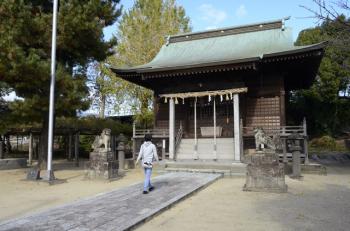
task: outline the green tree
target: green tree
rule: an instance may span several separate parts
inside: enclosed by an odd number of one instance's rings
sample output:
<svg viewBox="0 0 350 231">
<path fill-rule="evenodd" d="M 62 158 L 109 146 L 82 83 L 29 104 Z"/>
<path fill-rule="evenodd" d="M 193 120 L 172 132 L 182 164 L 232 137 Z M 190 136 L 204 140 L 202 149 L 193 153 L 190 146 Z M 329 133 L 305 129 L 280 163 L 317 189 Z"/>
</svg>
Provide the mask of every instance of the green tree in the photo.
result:
<svg viewBox="0 0 350 231">
<path fill-rule="evenodd" d="M 114 66 L 133 66 L 147 63 L 152 60 L 166 41 L 166 36 L 191 31 L 189 19 L 186 15 L 183 7 L 177 5 L 175 0 L 137 0 L 129 11 L 124 13 L 120 22 L 117 35 L 118 41 L 118 45 L 116 48 L 116 55 L 109 58 L 108 63 Z M 117 101 L 121 103 L 127 102 L 131 107 L 131 112 L 142 115 L 149 115 L 149 111 L 152 104 L 153 93 L 149 90 L 135 85 L 118 78 L 116 84 L 115 92 Z"/>
<path fill-rule="evenodd" d="M 294 92 L 291 98 L 291 102 L 290 106 L 294 115 L 299 116 L 294 112 L 298 111 L 304 114 L 308 119 L 308 123 L 312 132 L 316 135 L 324 135 L 322 134 L 334 135 L 342 131 L 340 130 L 350 125 L 349 121 L 350 115 L 350 104 L 349 97 L 350 75 L 349 62 L 350 58 L 349 45 L 344 43 L 339 43 L 339 37 L 350 36 L 350 30 L 344 35 L 343 22 L 349 23 L 350 21 L 341 15 L 338 19 L 325 21 L 321 25 L 314 28 L 305 30 L 300 33 L 295 45 L 307 45 L 324 41 L 330 41 L 319 69 L 319 73 L 310 89 Z"/>
<path fill-rule="evenodd" d="M 15 122 L 25 122 L 29 123 L 38 122 L 42 123 L 42 130 L 40 146 L 40 161 L 46 156 L 47 146 L 47 138 L 50 73 L 50 64 L 52 21 L 52 0 L 1 0 L 0 5 L 0 81 L 7 84 L 22 99 L 9 103 L 9 108 L 11 112 L 11 119 Z M 87 109 L 89 105 L 88 94 L 88 89 L 86 85 L 86 73 L 90 62 L 94 60 L 104 60 L 111 52 L 111 48 L 116 44 L 115 40 L 104 42 L 103 37 L 103 28 L 114 23 L 120 14 L 118 6 L 119 0 L 59 0 L 57 50 L 55 116 L 75 116 L 77 111 Z"/>
<path fill-rule="evenodd" d="M 112 108 L 112 105 L 115 105 L 115 97 L 114 97 L 116 81 L 116 76 L 111 73 L 109 68 L 104 61 L 100 62 L 95 62 L 91 64 L 90 70 L 88 76 L 89 82 L 90 92 L 92 92 L 92 103 L 91 108 L 98 110 L 99 114 L 99 118 L 105 118 L 105 114 L 106 110 L 111 111 L 115 111 L 118 107 L 116 106 Z"/>
</svg>

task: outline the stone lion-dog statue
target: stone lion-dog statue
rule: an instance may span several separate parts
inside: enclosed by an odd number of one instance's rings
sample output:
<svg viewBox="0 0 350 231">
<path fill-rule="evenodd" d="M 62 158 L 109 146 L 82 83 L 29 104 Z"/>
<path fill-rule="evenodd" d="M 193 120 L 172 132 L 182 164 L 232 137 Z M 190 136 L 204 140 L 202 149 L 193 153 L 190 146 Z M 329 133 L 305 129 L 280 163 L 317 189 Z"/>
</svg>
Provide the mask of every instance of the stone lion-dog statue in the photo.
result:
<svg viewBox="0 0 350 231">
<path fill-rule="evenodd" d="M 103 129 L 101 134 L 100 136 L 96 136 L 94 141 L 92 145 L 93 150 L 96 151 L 110 151 L 111 149 L 111 129 L 104 128 L 106 129 Z"/>
<path fill-rule="evenodd" d="M 266 134 L 262 128 L 257 127 L 255 128 L 254 129 L 254 133 L 256 150 L 259 150 L 262 145 L 263 145 L 270 149 L 275 150 L 279 148 L 280 138 L 278 135 L 274 135 L 272 138 Z M 263 147 L 262 149 L 264 149 Z"/>
</svg>

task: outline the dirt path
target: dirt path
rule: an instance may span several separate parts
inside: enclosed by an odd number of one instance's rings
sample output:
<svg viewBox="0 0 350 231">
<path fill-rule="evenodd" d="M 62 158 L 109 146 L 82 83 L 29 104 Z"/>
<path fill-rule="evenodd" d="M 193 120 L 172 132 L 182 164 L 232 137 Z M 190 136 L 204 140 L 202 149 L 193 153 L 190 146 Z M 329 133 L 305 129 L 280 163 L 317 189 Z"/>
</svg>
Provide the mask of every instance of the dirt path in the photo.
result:
<svg viewBox="0 0 350 231">
<path fill-rule="evenodd" d="M 289 189 L 287 194 L 243 192 L 242 187 L 244 183 L 244 179 L 225 178 L 220 180 L 197 194 L 151 220 L 136 230 L 145 231 L 163 230 L 170 231 L 181 230 L 192 231 L 205 231 L 218 230 L 222 231 L 243 230 L 343 230 L 349 230 L 350 224 L 349 216 L 350 212 L 350 166 L 331 166 L 328 176 L 312 175 L 304 175 L 304 181 L 298 181 L 286 178 Z"/>
</svg>

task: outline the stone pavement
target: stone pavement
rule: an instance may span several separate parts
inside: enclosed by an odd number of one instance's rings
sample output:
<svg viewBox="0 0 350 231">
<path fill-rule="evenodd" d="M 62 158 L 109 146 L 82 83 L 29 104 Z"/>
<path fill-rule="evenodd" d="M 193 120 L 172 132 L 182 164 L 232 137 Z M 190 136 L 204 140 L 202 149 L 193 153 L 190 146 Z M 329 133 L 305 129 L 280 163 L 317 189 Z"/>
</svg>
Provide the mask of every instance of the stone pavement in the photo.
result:
<svg viewBox="0 0 350 231">
<path fill-rule="evenodd" d="M 31 230 L 35 231 L 46 230 L 69 230 L 73 231 L 88 230 L 128 230 L 143 222 L 149 218 L 189 195 L 202 188 L 221 177 L 219 174 L 191 173 L 185 173 L 177 172 L 175 173 L 168 173 L 154 178 L 152 183 L 155 187 L 155 190 L 146 195 L 142 194 L 142 183 L 135 184 L 124 188 L 101 194 L 69 204 L 48 210 L 48 211 L 11 220 L 0 223 L 0 230 Z"/>
</svg>

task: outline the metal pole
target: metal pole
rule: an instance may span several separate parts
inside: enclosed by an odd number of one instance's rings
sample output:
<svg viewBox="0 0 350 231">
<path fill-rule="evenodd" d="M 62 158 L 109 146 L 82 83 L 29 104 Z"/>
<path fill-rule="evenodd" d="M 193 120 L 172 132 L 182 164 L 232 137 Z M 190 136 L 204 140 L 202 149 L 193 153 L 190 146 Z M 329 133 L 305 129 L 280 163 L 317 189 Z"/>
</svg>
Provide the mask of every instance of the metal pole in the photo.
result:
<svg viewBox="0 0 350 231">
<path fill-rule="evenodd" d="M 52 37 L 51 58 L 51 77 L 50 92 L 49 113 L 49 121 L 48 142 L 48 148 L 47 169 L 47 174 L 48 180 L 53 180 L 54 178 L 53 172 L 52 169 L 52 162 L 53 140 L 53 134 L 54 106 L 54 99 L 55 81 L 55 77 L 56 55 L 56 44 L 57 20 L 57 16 L 58 0 L 54 0 L 53 5 L 53 14 L 52 33 Z"/>
</svg>

